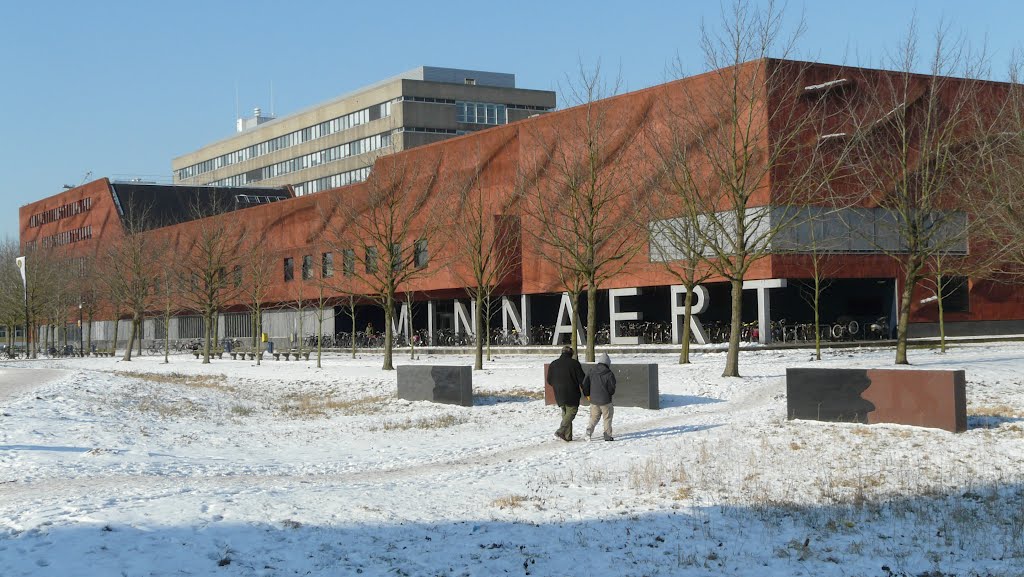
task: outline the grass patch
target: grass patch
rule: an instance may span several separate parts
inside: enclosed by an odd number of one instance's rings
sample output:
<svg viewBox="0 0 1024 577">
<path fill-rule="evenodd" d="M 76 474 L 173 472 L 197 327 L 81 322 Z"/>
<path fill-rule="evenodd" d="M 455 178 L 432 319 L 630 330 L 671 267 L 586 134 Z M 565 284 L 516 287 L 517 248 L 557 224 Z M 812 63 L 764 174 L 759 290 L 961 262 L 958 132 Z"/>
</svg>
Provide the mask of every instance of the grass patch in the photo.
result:
<svg viewBox="0 0 1024 577">
<path fill-rule="evenodd" d="M 353 399 L 340 400 L 327 395 L 306 392 L 286 396 L 283 400 L 280 408 L 281 412 L 290 417 L 306 418 L 322 417 L 330 413 L 340 413 L 347 416 L 376 414 L 382 412 L 392 397 L 388 396 L 370 396 Z"/>
<path fill-rule="evenodd" d="M 188 399 L 176 402 L 166 401 L 159 400 L 151 397 L 147 397 L 140 400 L 138 407 L 139 411 L 156 413 L 161 417 L 167 419 L 176 419 L 189 416 L 194 417 L 206 414 L 206 409 L 200 405 Z"/>
<path fill-rule="evenodd" d="M 1003 417 L 1017 418 L 1024 417 L 1024 410 L 1016 408 L 1004 404 L 1002 405 L 988 405 L 973 407 L 968 411 L 969 416 Z"/>
<path fill-rule="evenodd" d="M 494 391 L 493 392 L 481 393 L 484 396 L 488 396 L 502 398 L 523 398 L 536 400 L 545 398 L 545 394 L 543 389 L 536 389 L 516 388 L 514 389 Z"/>
<path fill-rule="evenodd" d="M 188 375 L 177 373 L 150 373 L 130 371 L 126 372 L 114 372 L 118 375 L 160 384 L 172 384 L 200 388 L 212 389 L 227 392 L 234 392 L 235 388 L 226 384 L 227 379 L 226 375 Z"/>
<path fill-rule="evenodd" d="M 454 415 L 443 415 L 435 417 L 427 417 L 414 420 L 410 419 L 406 419 L 403 421 L 393 421 L 385 422 L 381 428 L 386 431 L 417 429 L 438 429 L 447 428 L 467 422 L 466 418 Z"/>
<path fill-rule="evenodd" d="M 537 498 L 524 495 L 519 495 L 513 494 L 493 500 L 490 504 L 493 507 L 497 507 L 500 509 L 513 509 L 524 506 L 531 501 L 536 501 Z"/>
<path fill-rule="evenodd" d="M 254 409 L 250 407 L 247 407 L 239 405 L 233 405 L 230 410 L 232 415 L 240 417 L 248 417 L 254 414 Z"/>
</svg>

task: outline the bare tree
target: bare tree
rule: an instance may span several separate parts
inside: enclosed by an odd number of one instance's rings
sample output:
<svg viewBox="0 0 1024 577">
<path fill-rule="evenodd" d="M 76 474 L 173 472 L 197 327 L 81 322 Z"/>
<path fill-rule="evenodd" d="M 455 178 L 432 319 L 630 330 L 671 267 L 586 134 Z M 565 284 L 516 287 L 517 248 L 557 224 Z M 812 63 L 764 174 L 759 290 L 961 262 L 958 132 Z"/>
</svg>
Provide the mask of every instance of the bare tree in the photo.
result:
<svg viewBox="0 0 1024 577">
<path fill-rule="evenodd" d="M 262 343 L 263 325 L 263 311 L 272 283 L 276 260 L 272 257 L 267 247 L 266 238 L 252 237 L 245 246 L 240 266 L 243 279 L 240 290 L 252 317 L 253 329 L 253 345 L 255 352 L 256 363 L 260 366 L 262 359 L 262 351 L 258 350 Z"/>
<path fill-rule="evenodd" d="M 21 254 L 20 246 L 16 241 L 6 238 L 0 245 L 0 323 L 7 328 L 7 341 L 6 345 L 9 351 L 13 351 L 15 334 L 18 326 L 25 323 L 25 308 L 23 286 L 19 271 L 16 265 L 16 260 Z"/>
<path fill-rule="evenodd" d="M 723 376 L 739 377 L 739 346 L 742 321 L 742 286 L 752 265 L 774 251 L 773 241 L 795 221 L 799 212 L 783 207 L 806 202 L 825 186 L 819 166 L 823 159 L 818 146 L 807 144 L 807 134 L 817 134 L 825 121 L 821 101 L 806 98 L 805 63 L 781 60 L 790 57 L 804 24 L 798 21 L 789 35 L 783 35 L 784 11 L 771 2 L 756 8 L 747 0 L 734 0 L 729 11 L 724 13 L 720 31 L 702 25 L 701 46 L 708 73 L 676 84 L 668 104 L 670 128 L 685 154 L 677 155 L 670 172 L 682 220 L 697 235 L 705 263 L 731 286 L 731 314 L 729 346 Z"/>
<path fill-rule="evenodd" d="M 243 258 L 243 248 L 244 231 L 238 220 L 228 215 L 219 214 L 215 207 L 198 205 L 192 209 L 201 217 L 191 223 L 189 233 L 178 255 L 182 280 L 182 298 L 187 307 L 200 313 L 204 320 L 204 331 L 203 364 L 209 363 L 217 320 L 217 315 L 223 303 L 234 299 L 238 290 L 229 277 L 229 273 Z"/>
<path fill-rule="evenodd" d="M 443 158 L 435 151 L 395 155 L 378 159 L 370 178 L 361 190 L 364 194 L 354 198 L 352 189 L 344 188 L 331 192 L 323 219 L 327 241 L 337 254 L 344 254 L 348 251 L 359 251 L 362 261 L 361 266 L 354 266 L 351 272 L 372 299 L 384 310 L 385 333 L 383 370 L 393 370 L 393 340 L 392 327 L 398 290 L 412 280 L 428 273 L 431 268 L 426 260 L 417 261 L 416 254 L 429 255 L 429 245 L 443 220 L 431 213 L 441 208 L 433 201 L 437 193 L 437 175 Z"/>
<path fill-rule="evenodd" d="M 578 80 L 569 83 L 568 96 L 579 107 L 562 112 L 547 123 L 534 125 L 526 137 L 533 140 L 531 153 L 523 159 L 518 183 L 521 211 L 534 225 L 523 227 L 531 233 L 538 255 L 556 268 L 564 289 L 574 296 L 585 289 L 587 293 L 587 360 L 593 362 L 596 322 L 597 292 L 607 280 L 622 270 L 643 245 L 643 236 L 634 234 L 628 224 L 638 205 L 638 198 L 645 187 L 643 182 L 637 182 L 638 132 L 650 107 L 648 100 L 634 110 L 624 111 L 607 98 L 618 91 L 618 82 L 607 85 L 599 64 L 591 71 L 586 71 L 581 62 Z M 572 336 L 574 344 L 578 329 L 577 318 L 578 302 L 574 298 Z"/>
<path fill-rule="evenodd" d="M 475 155 L 470 155 L 471 167 L 465 174 L 455 177 L 451 182 L 457 225 L 450 228 L 449 241 L 453 250 L 449 267 L 454 277 L 460 280 L 474 304 L 475 362 L 474 368 L 479 371 L 483 365 L 483 353 L 486 341 L 489 357 L 490 331 L 490 301 L 495 290 L 520 268 L 520 225 L 518 217 L 507 214 L 513 198 L 514 189 L 503 181 L 493 182 L 485 178 L 484 173 L 488 158 L 499 152 L 509 142 L 507 141 L 492 151 L 477 150 Z"/>
<path fill-rule="evenodd" d="M 941 29 L 935 34 L 935 48 L 928 57 L 926 74 L 916 73 L 921 58 L 916 27 L 913 23 L 901 45 L 885 65 L 894 71 L 876 74 L 874 88 L 862 95 L 867 102 L 856 110 L 852 160 L 856 166 L 856 193 L 846 200 L 849 206 L 873 208 L 876 234 L 871 241 L 876 250 L 893 258 L 900 268 L 899 307 L 895 364 L 907 364 L 907 337 L 913 294 L 919 283 L 931 274 L 930 268 L 950 254 L 967 254 L 969 206 L 963 205 L 975 183 L 985 178 L 986 155 L 978 154 L 978 144 L 989 140 L 991 126 L 981 108 L 991 99 L 984 94 L 987 86 L 977 80 L 984 72 L 984 59 L 971 54 L 967 46 Z M 851 226 L 856 232 L 863 227 Z"/>
<path fill-rule="evenodd" d="M 103 260 L 104 280 L 107 289 L 112 299 L 121 304 L 121 309 L 130 315 L 131 322 L 128 343 L 122 361 L 130 361 L 132 357 L 132 349 L 136 338 L 140 338 L 146 313 L 155 306 L 155 281 L 158 276 L 155 269 L 162 260 L 159 254 L 159 241 L 145 230 L 147 216 L 145 212 L 135 213 L 125 212 L 122 234 L 107 244 L 101 254 Z"/>
</svg>

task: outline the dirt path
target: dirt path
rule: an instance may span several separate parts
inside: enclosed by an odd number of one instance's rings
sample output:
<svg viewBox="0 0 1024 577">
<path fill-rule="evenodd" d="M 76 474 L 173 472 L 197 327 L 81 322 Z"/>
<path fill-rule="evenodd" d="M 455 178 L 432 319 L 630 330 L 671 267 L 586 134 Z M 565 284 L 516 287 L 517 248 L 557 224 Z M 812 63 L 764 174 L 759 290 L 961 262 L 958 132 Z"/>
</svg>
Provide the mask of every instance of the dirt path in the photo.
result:
<svg viewBox="0 0 1024 577">
<path fill-rule="evenodd" d="M 72 371 L 56 369 L 36 369 L 0 367 L 0 404 L 28 393 L 36 388 L 64 377 Z"/>
</svg>

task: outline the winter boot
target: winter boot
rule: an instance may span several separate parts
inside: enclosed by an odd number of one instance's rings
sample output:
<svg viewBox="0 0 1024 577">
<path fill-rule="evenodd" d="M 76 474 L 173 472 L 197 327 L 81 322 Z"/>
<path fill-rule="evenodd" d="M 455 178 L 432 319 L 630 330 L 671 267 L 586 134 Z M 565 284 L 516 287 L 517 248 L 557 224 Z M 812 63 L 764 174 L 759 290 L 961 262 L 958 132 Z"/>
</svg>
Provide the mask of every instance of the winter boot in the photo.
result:
<svg viewBox="0 0 1024 577">
<path fill-rule="evenodd" d="M 603 437 L 604 441 L 614 441 L 614 437 L 608 434 L 604 434 Z"/>
</svg>

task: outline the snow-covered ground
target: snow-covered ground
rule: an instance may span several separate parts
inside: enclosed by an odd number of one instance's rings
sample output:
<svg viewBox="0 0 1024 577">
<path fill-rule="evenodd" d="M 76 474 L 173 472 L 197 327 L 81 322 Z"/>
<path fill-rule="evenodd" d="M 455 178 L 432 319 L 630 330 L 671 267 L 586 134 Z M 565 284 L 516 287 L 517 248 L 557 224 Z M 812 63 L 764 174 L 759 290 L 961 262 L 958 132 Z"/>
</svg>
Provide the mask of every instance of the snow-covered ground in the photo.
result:
<svg viewBox="0 0 1024 577">
<path fill-rule="evenodd" d="M 1024 576 L 1024 348 L 1018 343 L 958 345 L 946 353 L 912 349 L 911 360 L 918 368 L 966 368 L 970 428 L 965 434 L 895 425 L 861 425 L 785 420 L 785 367 L 811 365 L 808 350 L 752 350 L 741 354 L 741 378 L 721 378 L 724 352 L 696 352 L 692 366 L 676 365 L 676 351 L 613 356 L 613 362 L 658 362 L 662 409 L 615 408 L 616 442 L 562 442 L 553 437 L 558 412 L 541 399 L 542 364 L 555 356 L 502 356 L 474 374 L 474 408 L 397 400 L 395 372 L 380 371 L 380 356 L 328 356 L 321 370 L 312 362 L 246 362 L 222 360 L 204 366 L 190 356 L 163 358 L 12 361 L 0 366 L 67 369 L 63 377 L 0 403 L 0 575 L 104 576 L 171 575 L 638 575 Z M 819 367 L 890 367 L 892 350 L 829 350 Z M 468 357 L 424 356 L 414 362 L 397 352 L 396 364 L 471 364 Z M 576 437 L 583 437 L 585 410 L 575 422 Z"/>
</svg>

